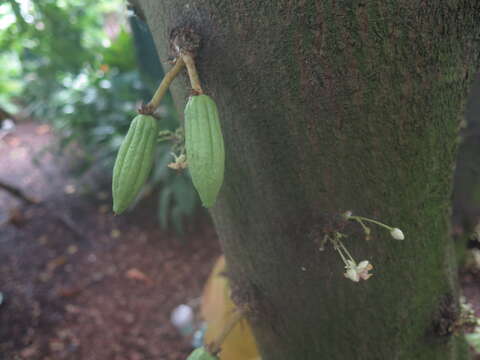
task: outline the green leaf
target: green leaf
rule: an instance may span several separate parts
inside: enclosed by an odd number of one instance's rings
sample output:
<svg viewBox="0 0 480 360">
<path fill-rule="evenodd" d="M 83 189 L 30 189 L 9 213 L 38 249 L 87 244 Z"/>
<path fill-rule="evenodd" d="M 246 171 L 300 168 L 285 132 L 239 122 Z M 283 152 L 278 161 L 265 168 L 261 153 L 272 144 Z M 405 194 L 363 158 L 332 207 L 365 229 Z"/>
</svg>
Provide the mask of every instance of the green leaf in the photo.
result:
<svg viewBox="0 0 480 360">
<path fill-rule="evenodd" d="M 204 347 L 202 347 L 195 349 L 189 356 L 187 359 L 188 360 L 218 360 L 218 357 L 215 356 L 206 351 Z"/>
<path fill-rule="evenodd" d="M 470 346 L 476 351 L 474 352 L 480 353 L 480 328 L 479 330 L 473 333 L 467 334 L 465 334 L 465 337 Z"/>
</svg>

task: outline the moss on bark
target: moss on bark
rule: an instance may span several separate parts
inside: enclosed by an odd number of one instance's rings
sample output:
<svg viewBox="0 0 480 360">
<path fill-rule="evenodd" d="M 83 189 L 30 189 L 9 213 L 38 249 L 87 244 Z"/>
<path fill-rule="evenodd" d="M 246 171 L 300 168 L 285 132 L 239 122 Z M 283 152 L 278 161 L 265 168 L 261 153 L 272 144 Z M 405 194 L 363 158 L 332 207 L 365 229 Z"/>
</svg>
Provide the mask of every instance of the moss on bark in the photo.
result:
<svg viewBox="0 0 480 360">
<path fill-rule="evenodd" d="M 438 334 L 437 319 L 444 316 L 445 299 L 450 299 L 455 310 L 457 293 L 454 249 L 449 234 L 448 214 L 458 126 L 469 84 L 475 70 L 478 47 L 474 39 L 479 36 L 478 5 L 470 1 L 351 1 L 218 1 L 167 1 L 139 0 L 155 39 L 161 58 L 166 61 L 170 30 L 180 26 L 191 26 L 202 36 L 203 46 L 199 53 L 198 63 L 205 90 L 218 102 L 227 152 L 225 184 L 212 214 L 225 251 L 237 301 L 247 308 L 264 359 L 466 359 L 465 350 L 450 334 Z M 407 240 L 397 243 L 382 231 L 374 231 L 372 242 L 363 241 L 361 233 L 352 226 L 347 244 L 359 261 L 368 258 L 375 266 L 373 279 L 357 284 L 344 279 L 342 262 L 330 248 L 320 253 L 316 242 L 331 215 L 347 210 L 381 219 L 403 229 Z M 185 78 L 173 90 L 179 109 L 185 104 L 188 87 Z"/>
</svg>

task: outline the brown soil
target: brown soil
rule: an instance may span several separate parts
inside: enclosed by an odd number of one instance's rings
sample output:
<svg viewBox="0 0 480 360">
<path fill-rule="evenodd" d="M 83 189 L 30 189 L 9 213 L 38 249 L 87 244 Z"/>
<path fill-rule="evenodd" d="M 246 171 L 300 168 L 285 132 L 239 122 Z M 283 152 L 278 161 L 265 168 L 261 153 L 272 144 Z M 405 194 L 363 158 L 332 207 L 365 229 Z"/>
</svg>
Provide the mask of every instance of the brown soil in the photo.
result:
<svg viewBox="0 0 480 360">
<path fill-rule="evenodd" d="M 85 194 L 85 187 L 91 187 L 92 181 L 77 180 L 64 171 L 70 163 L 48 154 L 42 157 L 39 165 L 33 165 L 30 159 L 53 140 L 48 127 L 23 123 L 16 131 L 0 140 L 0 179 L 21 188 L 26 193 L 39 199 L 41 203 L 37 205 L 23 205 L 16 199 L 0 189 L 0 254 L 0 290 L 4 298 L 0 308 L 0 359 L 11 360 L 15 359 L 52 360 L 62 359 L 101 360 L 184 359 L 191 347 L 171 325 L 169 319 L 171 310 L 176 306 L 199 296 L 213 262 L 220 252 L 215 233 L 204 215 L 187 237 L 181 237 L 160 230 L 155 220 L 155 207 L 146 202 L 125 216 L 114 217 L 111 212 L 109 191 L 95 191 Z"/>
</svg>

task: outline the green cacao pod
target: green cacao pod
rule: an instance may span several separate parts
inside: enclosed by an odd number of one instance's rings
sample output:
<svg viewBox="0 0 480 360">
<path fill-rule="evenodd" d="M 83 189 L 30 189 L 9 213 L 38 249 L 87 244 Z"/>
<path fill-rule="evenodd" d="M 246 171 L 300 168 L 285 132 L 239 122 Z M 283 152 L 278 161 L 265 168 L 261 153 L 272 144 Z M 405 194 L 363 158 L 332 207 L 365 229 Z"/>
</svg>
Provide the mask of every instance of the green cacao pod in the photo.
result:
<svg viewBox="0 0 480 360">
<path fill-rule="evenodd" d="M 157 120 L 151 116 L 145 115 L 138 115 L 133 120 L 130 125 L 128 132 L 120 148 L 114 165 L 112 186 L 113 202 L 113 211 L 117 214 L 122 213 L 133 201 L 139 193 L 147 178 L 151 170 L 154 160 L 155 150 L 159 128 Z"/>
<path fill-rule="evenodd" d="M 185 142 L 188 166 L 194 186 L 199 194 L 202 202 L 205 207 L 211 207 L 215 202 L 219 191 L 223 183 L 224 173 L 225 154 L 223 138 L 217 108 L 215 102 L 207 95 L 197 95 L 191 97 L 188 101 L 185 110 Z"/>
<path fill-rule="evenodd" d="M 188 360 L 218 360 L 218 357 L 215 356 L 206 351 L 204 347 L 202 347 L 195 349 L 189 356 L 187 359 Z"/>
</svg>

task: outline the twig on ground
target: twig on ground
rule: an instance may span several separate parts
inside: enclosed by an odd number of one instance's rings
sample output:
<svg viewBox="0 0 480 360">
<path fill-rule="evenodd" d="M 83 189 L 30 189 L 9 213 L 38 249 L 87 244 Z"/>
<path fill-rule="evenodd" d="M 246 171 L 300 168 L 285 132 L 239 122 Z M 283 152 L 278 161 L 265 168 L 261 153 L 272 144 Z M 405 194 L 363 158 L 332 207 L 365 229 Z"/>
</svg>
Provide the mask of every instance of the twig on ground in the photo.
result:
<svg viewBox="0 0 480 360">
<path fill-rule="evenodd" d="M 12 195 L 13 196 L 31 205 L 40 204 L 39 200 L 36 199 L 25 194 L 24 194 L 22 190 L 10 184 L 0 181 L 0 188 L 6 191 Z"/>
</svg>

